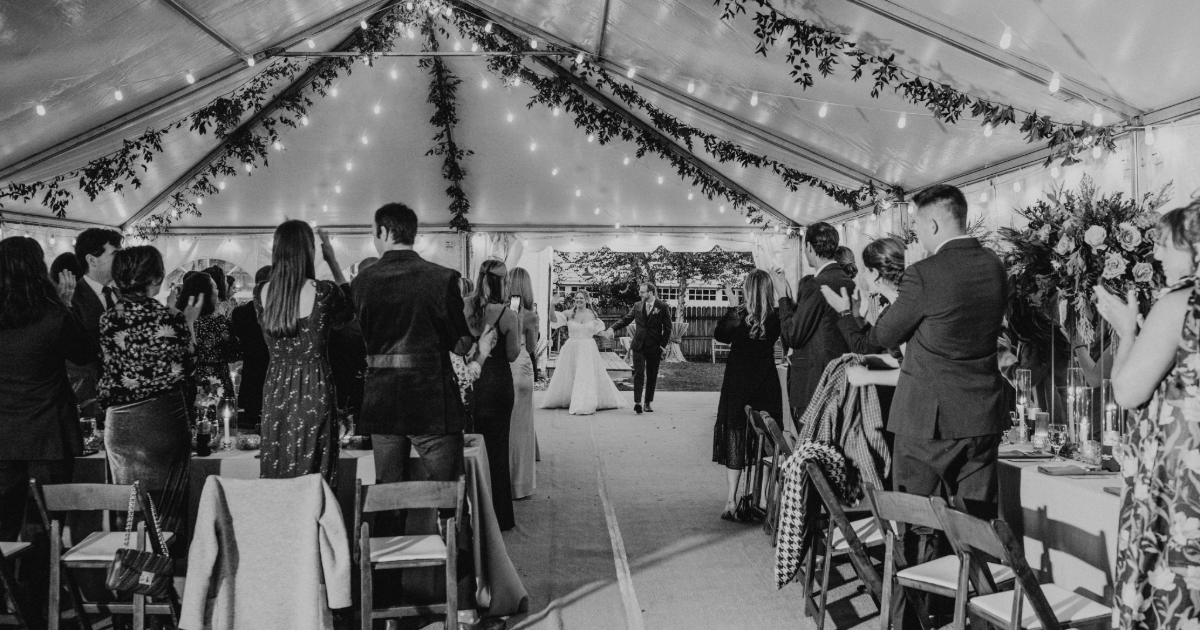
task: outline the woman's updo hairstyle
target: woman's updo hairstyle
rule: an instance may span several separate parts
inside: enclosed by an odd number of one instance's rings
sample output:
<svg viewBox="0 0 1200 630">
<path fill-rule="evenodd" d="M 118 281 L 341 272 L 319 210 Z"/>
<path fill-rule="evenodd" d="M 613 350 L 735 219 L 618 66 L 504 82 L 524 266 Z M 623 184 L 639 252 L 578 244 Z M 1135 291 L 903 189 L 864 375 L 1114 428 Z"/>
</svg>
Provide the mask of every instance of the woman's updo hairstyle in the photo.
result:
<svg viewBox="0 0 1200 630">
<path fill-rule="evenodd" d="M 893 237 L 885 237 L 874 240 L 865 247 L 862 252 L 862 258 L 865 266 L 878 272 L 882 279 L 897 287 L 901 284 L 905 269 L 905 255 L 906 247 L 900 239 Z"/>
</svg>

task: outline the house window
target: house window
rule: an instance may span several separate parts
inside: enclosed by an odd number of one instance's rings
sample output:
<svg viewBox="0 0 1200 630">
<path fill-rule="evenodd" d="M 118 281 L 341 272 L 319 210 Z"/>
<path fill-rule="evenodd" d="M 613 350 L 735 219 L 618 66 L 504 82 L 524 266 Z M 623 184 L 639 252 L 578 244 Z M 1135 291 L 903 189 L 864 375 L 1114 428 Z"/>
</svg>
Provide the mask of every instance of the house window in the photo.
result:
<svg viewBox="0 0 1200 630">
<path fill-rule="evenodd" d="M 688 301 L 718 301 L 717 289 L 713 288 L 693 288 L 689 287 L 688 292 Z"/>
<path fill-rule="evenodd" d="M 658 287 L 659 298 L 665 301 L 679 300 L 679 292 L 678 287 Z"/>
</svg>

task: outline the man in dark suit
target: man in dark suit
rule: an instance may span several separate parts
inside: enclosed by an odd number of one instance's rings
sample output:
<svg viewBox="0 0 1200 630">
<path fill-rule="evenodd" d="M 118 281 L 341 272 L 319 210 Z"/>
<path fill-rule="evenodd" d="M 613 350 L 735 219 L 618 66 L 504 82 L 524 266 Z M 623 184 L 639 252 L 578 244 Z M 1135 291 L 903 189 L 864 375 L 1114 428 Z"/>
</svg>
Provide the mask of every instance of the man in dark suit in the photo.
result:
<svg viewBox="0 0 1200 630">
<path fill-rule="evenodd" d="M 998 344 L 1007 296 L 1005 268 L 998 256 L 966 233 L 967 204 L 962 192 L 952 186 L 939 184 L 916 195 L 913 229 L 930 256 L 907 267 L 896 299 L 868 334 L 869 344 L 892 348 L 908 342 L 890 414 L 888 430 L 894 433 L 894 486 L 901 491 L 924 496 L 961 496 L 970 511 L 983 518 L 995 518 L 997 489 L 996 460 L 1001 433 L 1008 428 L 1004 405 L 1004 382 L 998 366 Z M 843 317 L 849 317 L 849 304 L 838 303 Z"/>
<path fill-rule="evenodd" d="M 122 247 L 122 235 L 117 231 L 98 228 L 88 228 L 76 237 L 75 254 L 84 273 L 72 297 L 72 309 L 81 321 L 86 331 L 98 342 L 101 316 L 107 311 L 115 307 L 117 298 L 111 286 L 113 254 Z M 96 416 L 99 425 L 103 425 L 103 415 L 97 400 L 100 363 L 98 361 L 85 365 L 67 364 L 69 377 L 78 402 L 84 409 L 85 415 Z"/>
<path fill-rule="evenodd" d="M 639 285 L 639 294 L 642 300 L 633 306 L 628 314 L 611 326 L 609 334 L 637 322 L 631 346 L 634 356 L 634 411 L 639 414 L 643 412 L 642 400 L 643 386 L 645 393 L 645 412 L 653 412 L 652 406 L 660 362 L 666 347 L 669 343 L 672 326 L 669 305 L 658 299 L 656 286 L 648 281 Z"/>
<path fill-rule="evenodd" d="M 416 449 L 433 481 L 453 481 L 463 474 L 463 435 L 465 412 L 449 354 L 467 355 L 474 341 L 466 322 L 458 272 L 424 260 L 412 249 L 419 223 L 416 214 L 404 204 L 392 203 L 377 209 L 374 219 L 375 245 L 381 256 L 377 263 L 361 272 L 352 283 L 352 294 L 368 355 L 359 432 L 372 435 L 378 482 L 383 483 L 403 481 L 411 447 Z"/>
<path fill-rule="evenodd" d="M 230 331 L 238 341 L 241 352 L 242 362 L 241 382 L 238 392 L 238 405 L 241 410 L 238 415 L 238 428 L 258 432 L 260 424 L 266 373 L 269 365 L 270 357 L 253 300 L 234 308 L 231 314 Z M 256 286 L 268 281 L 272 268 L 270 264 L 257 270 L 253 279 Z"/>
<path fill-rule="evenodd" d="M 785 296 L 779 298 L 779 314 L 781 326 L 781 339 L 785 347 L 792 349 L 789 359 L 788 391 L 793 420 L 799 433 L 801 419 L 828 363 L 850 351 L 845 338 L 837 326 L 838 314 L 828 304 L 822 294 L 821 287 L 828 287 L 839 294 L 842 289 L 853 292 L 854 283 L 835 259 L 839 244 L 838 231 L 827 223 L 817 222 L 805 229 L 804 250 L 808 264 L 817 272 L 804 278 L 799 282 L 796 300 Z"/>
</svg>

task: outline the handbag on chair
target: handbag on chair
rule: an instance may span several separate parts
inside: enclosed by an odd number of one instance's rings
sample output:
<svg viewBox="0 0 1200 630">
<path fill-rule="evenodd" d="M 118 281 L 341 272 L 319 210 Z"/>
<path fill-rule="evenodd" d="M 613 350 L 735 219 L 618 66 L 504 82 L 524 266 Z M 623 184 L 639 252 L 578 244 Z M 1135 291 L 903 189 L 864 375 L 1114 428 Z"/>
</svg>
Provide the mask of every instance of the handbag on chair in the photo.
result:
<svg viewBox="0 0 1200 630">
<path fill-rule="evenodd" d="M 156 597 L 162 596 L 171 585 L 173 574 L 173 559 L 167 555 L 166 544 L 161 531 L 155 506 L 148 494 L 141 493 L 137 481 L 131 487 L 124 546 L 117 551 L 108 571 L 106 585 L 110 590 Z M 135 500 L 141 506 L 142 514 L 147 515 L 146 524 L 149 535 L 151 551 L 128 548 L 135 516 Z"/>
</svg>

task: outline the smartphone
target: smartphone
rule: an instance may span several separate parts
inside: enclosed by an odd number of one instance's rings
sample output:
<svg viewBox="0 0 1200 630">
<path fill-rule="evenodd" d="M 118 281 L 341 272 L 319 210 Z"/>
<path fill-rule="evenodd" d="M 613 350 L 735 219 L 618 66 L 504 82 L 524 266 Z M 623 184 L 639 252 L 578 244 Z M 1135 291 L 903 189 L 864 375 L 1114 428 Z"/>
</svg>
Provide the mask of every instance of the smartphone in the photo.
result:
<svg viewBox="0 0 1200 630">
<path fill-rule="evenodd" d="M 514 296 L 510 298 L 510 308 L 515 311 L 520 311 L 521 303 L 522 301 L 520 296 Z"/>
</svg>

